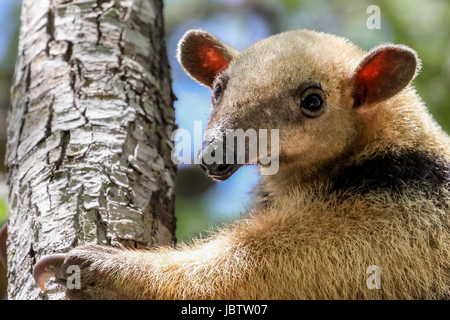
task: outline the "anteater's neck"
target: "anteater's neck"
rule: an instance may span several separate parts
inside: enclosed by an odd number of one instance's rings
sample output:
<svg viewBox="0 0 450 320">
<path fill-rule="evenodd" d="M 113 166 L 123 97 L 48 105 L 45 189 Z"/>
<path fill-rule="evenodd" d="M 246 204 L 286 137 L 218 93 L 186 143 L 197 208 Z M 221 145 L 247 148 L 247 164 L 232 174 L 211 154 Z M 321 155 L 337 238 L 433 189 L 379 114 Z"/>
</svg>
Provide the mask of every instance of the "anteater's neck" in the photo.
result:
<svg viewBox="0 0 450 320">
<path fill-rule="evenodd" d="M 338 192 L 345 192 L 358 193 L 362 195 L 372 191 L 387 191 L 393 194 L 402 192 L 406 189 L 413 189 L 425 191 L 437 190 L 442 187 L 450 185 L 450 163 L 448 157 L 423 150 L 406 149 L 401 151 L 395 150 L 377 154 L 359 163 L 350 164 L 342 167 L 330 166 L 328 171 L 317 172 L 316 179 L 305 180 L 301 175 L 296 176 L 288 171 L 281 169 L 278 175 L 262 177 L 260 193 L 269 199 L 281 193 L 294 189 L 309 189 L 313 187 L 319 187 L 323 191 L 327 190 L 331 193 Z"/>
</svg>

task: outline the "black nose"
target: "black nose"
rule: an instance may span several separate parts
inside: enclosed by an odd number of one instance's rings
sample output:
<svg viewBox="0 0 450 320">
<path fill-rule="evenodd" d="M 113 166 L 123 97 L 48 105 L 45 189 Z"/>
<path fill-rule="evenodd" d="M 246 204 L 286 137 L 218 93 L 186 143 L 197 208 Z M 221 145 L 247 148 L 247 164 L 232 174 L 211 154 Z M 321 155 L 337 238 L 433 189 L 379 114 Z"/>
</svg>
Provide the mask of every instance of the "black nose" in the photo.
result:
<svg viewBox="0 0 450 320">
<path fill-rule="evenodd" d="M 217 142 L 213 141 L 203 142 L 202 151 L 199 155 L 199 160 L 200 166 L 203 172 L 215 180 L 222 181 L 226 180 L 232 176 L 239 168 L 242 165 L 234 164 L 235 163 L 229 164 L 226 163 L 226 151 L 222 146 L 217 144 Z M 218 159 L 216 156 L 216 151 L 219 146 L 223 148 L 222 159 Z M 217 162 L 213 160 L 218 160 Z M 234 161 L 234 154 L 233 159 Z"/>
<path fill-rule="evenodd" d="M 210 176 L 223 176 L 228 174 L 232 172 L 235 166 L 231 164 L 218 164 L 212 163 L 214 164 L 209 165 L 204 162 L 199 165 L 204 173 Z"/>
</svg>

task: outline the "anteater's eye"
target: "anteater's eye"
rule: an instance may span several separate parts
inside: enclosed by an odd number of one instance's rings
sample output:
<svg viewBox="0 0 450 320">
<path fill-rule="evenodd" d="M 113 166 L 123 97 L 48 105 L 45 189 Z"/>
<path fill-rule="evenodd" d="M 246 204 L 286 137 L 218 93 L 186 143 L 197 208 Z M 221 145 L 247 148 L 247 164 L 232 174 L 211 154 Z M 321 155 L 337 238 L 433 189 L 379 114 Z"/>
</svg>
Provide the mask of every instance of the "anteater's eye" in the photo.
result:
<svg viewBox="0 0 450 320">
<path fill-rule="evenodd" d="M 214 100 L 217 102 L 218 101 L 223 90 L 222 91 L 222 87 L 221 84 L 217 84 L 214 90 L 213 96 L 214 94 Z"/>
<path fill-rule="evenodd" d="M 322 114 L 325 108 L 326 104 L 326 98 L 325 94 L 322 89 L 315 87 L 310 87 L 303 92 L 301 96 L 301 101 L 300 105 L 304 114 L 309 117 L 316 117 Z"/>
<path fill-rule="evenodd" d="M 309 94 L 302 102 L 302 107 L 310 111 L 316 111 L 320 109 L 322 105 L 322 100 L 320 96 L 316 94 Z"/>
</svg>

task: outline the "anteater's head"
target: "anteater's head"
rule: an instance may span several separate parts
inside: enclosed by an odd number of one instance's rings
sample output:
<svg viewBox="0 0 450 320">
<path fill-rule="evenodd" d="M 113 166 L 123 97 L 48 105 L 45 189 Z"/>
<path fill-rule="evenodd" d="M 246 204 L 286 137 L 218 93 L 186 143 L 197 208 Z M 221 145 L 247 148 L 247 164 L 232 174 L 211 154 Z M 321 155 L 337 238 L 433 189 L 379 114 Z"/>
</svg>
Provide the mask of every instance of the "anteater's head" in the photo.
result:
<svg viewBox="0 0 450 320">
<path fill-rule="evenodd" d="M 366 120 L 372 117 L 377 107 L 407 87 L 418 71 L 420 63 L 414 50 L 402 45 L 381 45 L 366 53 L 344 39 L 327 34 L 303 30 L 282 33 L 257 42 L 242 52 L 235 50 L 210 33 L 202 30 L 189 30 L 180 41 L 178 48 L 178 59 L 185 72 L 199 83 L 211 89 L 212 110 L 202 148 L 204 154 L 218 153 L 217 143 L 226 140 L 227 129 L 255 130 L 268 129 L 268 154 L 279 148 L 280 166 L 294 164 L 298 167 L 313 168 L 348 153 L 351 148 L 364 148 Z M 216 180 L 226 180 L 242 165 L 235 162 L 240 155 L 237 147 L 233 148 L 235 155 L 234 164 L 226 159 L 226 143 L 222 143 L 225 152 L 220 155 L 220 160 L 213 163 L 202 162 L 203 170 Z M 245 163 L 259 161 L 261 152 L 252 155 L 247 142 Z M 279 129 L 279 144 L 270 138 L 271 129 Z"/>
</svg>

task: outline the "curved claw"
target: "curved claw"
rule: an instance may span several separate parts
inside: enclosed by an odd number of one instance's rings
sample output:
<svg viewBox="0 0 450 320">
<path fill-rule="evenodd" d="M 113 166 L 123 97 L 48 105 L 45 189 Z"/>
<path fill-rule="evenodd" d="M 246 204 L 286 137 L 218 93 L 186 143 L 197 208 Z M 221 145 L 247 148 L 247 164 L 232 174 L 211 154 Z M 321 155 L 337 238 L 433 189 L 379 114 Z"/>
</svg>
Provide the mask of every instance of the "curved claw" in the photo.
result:
<svg viewBox="0 0 450 320">
<path fill-rule="evenodd" d="M 7 243 L 6 245 L 7 237 L 7 223 L 5 223 L 0 229 L 0 261 L 6 269 L 7 265 Z"/>
<path fill-rule="evenodd" d="M 36 283 L 43 292 L 46 292 L 45 281 L 51 277 L 55 277 L 57 272 L 63 263 L 66 258 L 67 254 L 54 254 L 45 257 L 40 260 L 35 266 L 33 271 L 33 275 Z"/>
</svg>

